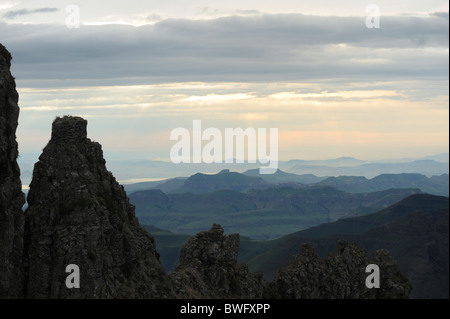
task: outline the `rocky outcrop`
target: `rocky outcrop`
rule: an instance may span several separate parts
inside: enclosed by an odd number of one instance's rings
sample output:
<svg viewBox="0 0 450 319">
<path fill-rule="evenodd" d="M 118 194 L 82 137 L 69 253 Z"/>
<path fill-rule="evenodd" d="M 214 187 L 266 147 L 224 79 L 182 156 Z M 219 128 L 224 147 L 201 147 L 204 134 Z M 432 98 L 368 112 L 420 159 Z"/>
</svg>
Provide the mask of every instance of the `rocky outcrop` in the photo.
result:
<svg viewBox="0 0 450 319">
<path fill-rule="evenodd" d="M 300 256 L 296 255 L 284 266 L 280 267 L 276 273 L 274 281 L 267 285 L 264 297 L 271 298 L 294 299 L 395 299 L 409 298 L 412 287 L 406 277 L 398 270 L 396 262 L 386 250 L 375 251 L 373 259 L 369 259 L 365 251 L 356 244 L 345 241 L 339 241 L 334 254 L 321 259 L 310 245 L 303 245 Z M 370 263 L 379 266 L 380 284 L 379 288 L 367 288 L 366 279 L 371 273 L 366 273 L 366 268 Z"/>
<path fill-rule="evenodd" d="M 169 275 L 175 281 L 177 298 L 206 298 L 259 299 L 263 298 L 276 299 L 403 299 L 410 298 L 412 287 L 408 279 L 398 270 L 397 263 L 387 251 L 382 249 L 375 252 L 372 258 L 368 257 L 365 250 L 356 244 L 345 241 L 339 241 L 333 255 L 322 258 L 318 256 L 314 248 L 306 244 L 302 246 L 301 254 L 293 256 L 287 264 L 279 268 L 272 282 L 264 282 L 261 274 L 249 272 L 246 264 L 237 264 L 237 257 L 239 246 L 239 234 L 233 234 L 225 235 L 223 228 L 215 223 L 210 230 L 202 232 L 191 238 L 182 249 L 179 262 L 174 272 Z M 367 288 L 366 281 L 372 273 L 366 271 L 366 267 L 371 264 L 379 266 L 380 282 L 379 288 Z"/>
<path fill-rule="evenodd" d="M 18 125 L 19 108 L 18 105 L 18 95 L 16 88 L 15 81 L 10 72 L 11 56 L 4 46 L 0 44 L 0 298 L 22 298 L 23 278 L 22 258 L 23 252 L 23 218 L 22 207 L 25 201 L 24 196 L 21 190 L 20 171 L 16 160 L 18 156 L 18 146 L 16 140 L 16 129 Z"/>
<path fill-rule="evenodd" d="M 171 275 L 176 284 L 178 298 L 232 298 L 236 299 L 243 298 L 261 298 L 264 284 L 262 274 L 249 272 L 247 265 L 237 263 L 237 258 L 240 239 L 238 234 L 232 234 L 224 235 L 224 230 L 220 225 L 214 224 L 210 230 L 201 232 L 191 238 L 185 246 L 181 249 L 179 263 L 175 270 Z"/>
<path fill-rule="evenodd" d="M 25 213 L 25 246 L 27 262 L 25 266 L 27 281 L 25 294 L 27 298 L 163 298 L 172 297 L 172 285 L 159 260 L 153 237 L 140 227 L 134 212 L 134 207 L 129 202 L 125 192 L 106 168 L 101 146 L 87 138 L 87 121 L 78 117 L 64 116 L 53 121 L 52 136 L 35 166 L 28 196 L 28 208 Z M 80 288 L 67 289 L 65 282 L 67 277 L 66 267 L 71 264 L 78 265 L 80 272 Z"/>
</svg>

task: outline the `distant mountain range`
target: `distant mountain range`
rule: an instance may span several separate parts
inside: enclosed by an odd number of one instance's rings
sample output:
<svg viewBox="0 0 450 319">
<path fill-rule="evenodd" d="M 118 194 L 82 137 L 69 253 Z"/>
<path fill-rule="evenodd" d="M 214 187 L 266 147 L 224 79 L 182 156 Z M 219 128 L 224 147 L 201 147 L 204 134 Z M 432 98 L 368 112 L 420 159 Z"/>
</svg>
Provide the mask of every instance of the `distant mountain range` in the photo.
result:
<svg viewBox="0 0 450 319">
<path fill-rule="evenodd" d="M 321 256 L 326 256 L 332 252 L 337 241 L 342 239 L 357 243 L 371 253 L 375 250 L 383 248 L 388 250 L 398 262 L 399 268 L 409 279 L 413 286 L 412 297 L 417 298 L 449 298 L 449 197 L 436 196 L 425 194 L 414 194 L 386 208 L 367 215 L 342 219 L 290 234 L 275 240 L 263 241 L 257 241 L 241 236 L 241 241 L 239 253 L 239 260 L 248 264 L 250 270 L 262 272 L 267 280 L 271 280 L 277 268 L 287 262 L 293 255 L 298 254 L 303 243 L 311 244 Z M 176 234 L 150 226 L 144 226 L 155 238 L 158 250 L 161 255 L 161 260 L 168 271 L 173 270 L 178 259 L 179 251 L 191 235 Z"/>
<path fill-rule="evenodd" d="M 303 174 L 301 175 L 290 173 L 285 172 L 279 169 L 273 174 L 259 174 L 259 169 L 251 169 L 253 170 L 248 170 L 243 173 L 244 175 L 263 178 L 266 182 L 274 184 L 281 183 L 291 183 L 308 184 L 312 184 L 317 183 L 327 178 L 325 177 L 319 177 L 312 174 Z"/>
<path fill-rule="evenodd" d="M 304 188 L 285 187 L 250 190 L 245 193 L 232 190 L 222 190 L 201 194 L 187 193 L 167 194 L 159 190 L 138 191 L 130 195 L 130 202 L 136 206 L 136 214 L 141 224 L 153 225 L 163 229 L 178 233 L 193 234 L 206 229 L 213 223 L 220 223 L 228 232 L 237 232 L 245 236 L 257 239 L 273 239 L 303 229 L 346 217 L 368 214 L 388 206 L 412 194 L 421 193 L 420 189 L 391 189 L 377 192 L 352 194 L 325 186 L 317 187 L 313 186 Z"/>
<path fill-rule="evenodd" d="M 280 161 L 278 165 L 279 169 L 287 173 L 292 173 L 300 175 L 306 175 L 311 174 L 319 177 L 342 176 L 363 176 L 369 179 L 381 174 L 417 173 L 430 177 L 434 175 L 449 174 L 449 153 L 444 153 L 420 158 L 388 159 L 381 161 L 368 161 L 347 157 L 323 160 L 304 160 L 298 159 L 287 161 Z M 214 174 L 224 169 L 242 173 L 259 168 L 260 164 L 239 163 L 227 164 L 192 164 L 175 164 L 170 162 L 141 159 L 133 159 L 131 154 L 126 154 L 127 158 L 122 154 L 105 154 L 107 168 L 115 173 L 119 181 L 123 184 L 134 179 L 139 179 L 139 181 L 160 179 L 165 180 L 179 177 L 186 178 L 199 172 L 206 174 Z M 30 184 L 34 164 L 38 159 L 39 153 L 22 153 L 18 160 L 21 170 L 21 178 L 24 185 Z"/>
<path fill-rule="evenodd" d="M 428 176 L 439 175 L 450 172 L 448 163 L 443 163 L 432 160 L 417 160 L 415 161 L 400 163 L 370 163 L 354 166 L 341 166 L 335 167 L 319 165 L 299 164 L 290 167 L 287 171 L 292 173 L 303 174 L 312 174 L 320 176 L 341 176 L 345 175 L 350 176 L 363 176 L 367 178 L 372 178 L 381 174 L 418 173 Z"/>
<path fill-rule="evenodd" d="M 378 191 L 393 188 L 417 188 L 424 192 L 436 195 L 449 196 L 449 174 L 444 174 L 437 176 L 428 177 L 424 175 L 412 173 L 394 174 L 382 174 L 371 179 L 368 179 L 363 176 L 318 177 L 314 175 L 310 174 L 299 175 L 278 170 L 273 174 L 260 175 L 258 169 L 249 170 L 243 173 L 231 172 L 226 169 L 216 174 L 206 174 L 198 173 L 187 178 L 180 177 L 161 181 L 145 182 L 130 184 L 124 186 L 128 194 L 138 191 L 153 189 L 159 189 L 166 193 L 182 193 L 186 192 L 197 193 L 206 193 L 218 190 L 232 190 L 241 192 L 251 189 L 263 189 L 273 187 L 287 187 L 302 188 L 306 185 L 329 186 L 351 193 L 357 193 Z"/>
<path fill-rule="evenodd" d="M 443 174 L 438 176 L 426 177 L 425 175 L 417 174 L 383 174 L 370 179 L 368 179 L 362 176 L 348 176 L 330 177 L 315 184 L 334 187 L 341 190 L 353 193 L 377 191 L 392 188 L 418 188 L 427 193 L 436 195 L 449 196 L 449 174 Z"/>
<path fill-rule="evenodd" d="M 177 192 L 180 193 L 195 193 L 199 194 L 204 193 L 208 193 L 220 190 L 231 190 L 241 192 L 253 189 L 260 189 L 268 187 L 268 183 L 260 177 L 255 177 L 249 176 L 235 172 L 231 172 L 228 170 L 223 170 L 217 174 L 213 175 L 198 173 L 188 178 Z"/>
<path fill-rule="evenodd" d="M 367 161 L 358 159 L 351 157 L 340 157 L 335 159 L 315 160 L 307 160 L 295 159 L 279 163 L 284 167 L 293 167 L 297 165 L 314 165 L 334 167 L 348 167 L 361 165 L 368 162 Z"/>
</svg>

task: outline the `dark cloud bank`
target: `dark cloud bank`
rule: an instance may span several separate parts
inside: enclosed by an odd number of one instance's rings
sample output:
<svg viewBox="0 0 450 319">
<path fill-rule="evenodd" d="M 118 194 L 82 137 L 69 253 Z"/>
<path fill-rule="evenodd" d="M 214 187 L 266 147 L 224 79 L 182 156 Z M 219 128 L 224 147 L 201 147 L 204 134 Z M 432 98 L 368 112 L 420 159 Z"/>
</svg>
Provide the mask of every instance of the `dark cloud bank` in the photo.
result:
<svg viewBox="0 0 450 319">
<path fill-rule="evenodd" d="M 56 8 L 37 8 L 39 9 L 35 9 L 31 10 L 25 9 L 10 11 L 6 12 L 3 16 L 4 18 L 9 19 L 13 19 L 19 16 L 21 16 L 39 13 L 47 13 L 56 12 L 60 10 Z"/>
<path fill-rule="evenodd" d="M 381 17 L 381 28 L 368 30 L 365 25 L 365 17 L 324 17 L 295 14 L 278 14 L 247 17 L 231 17 L 200 21 L 184 20 L 165 20 L 153 25 L 137 27 L 120 25 L 82 26 L 78 29 L 69 29 L 64 26 L 44 25 L 15 25 L 0 23 L 1 41 L 14 55 L 14 73 L 19 80 L 34 86 L 59 85 L 96 85 L 150 83 L 181 81 L 311 81 L 325 79 L 340 81 L 344 79 L 358 81 L 396 79 L 448 79 L 448 13 L 435 13 L 425 17 Z"/>
</svg>

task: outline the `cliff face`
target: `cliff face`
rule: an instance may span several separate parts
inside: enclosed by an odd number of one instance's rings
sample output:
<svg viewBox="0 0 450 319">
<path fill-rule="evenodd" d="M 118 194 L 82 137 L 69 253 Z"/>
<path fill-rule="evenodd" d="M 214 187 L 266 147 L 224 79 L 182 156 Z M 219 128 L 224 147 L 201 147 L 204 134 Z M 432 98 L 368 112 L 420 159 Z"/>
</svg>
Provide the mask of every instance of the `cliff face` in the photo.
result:
<svg viewBox="0 0 450 319">
<path fill-rule="evenodd" d="M 153 237 L 140 227 L 134 213 L 134 207 L 130 204 L 122 186 L 118 184 L 112 174 L 106 169 L 101 146 L 87 138 L 87 121 L 78 117 L 57 118 L 53 123 L 52 136 L 35 166 L 28 196 L 29 207 L 25 213 L 25 244 L 27 263 L 25 267 L 27 275 L 26 298 L 162 298 L 172 296 L 170 282 L 159 260 Z M 68 289 L 65 283 L 66 277 L 70 274 L 65 272 L 66 265 L 76 264 L 80 270 L 80 289 Z"/>
<path fill-rule="evenodd" d="M 15 81 L 10 72 L 10 67 L 11 55 L 0 43 L 0 298 L 17 298 L 22 297 L 23 273 L 22 265 L 23 245 L 23 218 L 22 207 L 25 201 L 24 196 L 21 190 L 20 171 L 16 161 L 18 154 L 18 147 L 15 134 L 18 123 L 19 110 L 18 103 L 18 95 L 16 88 Z"/>
<path fill-rule="evenodd" d="M 238 234 L 234 234 L 224 235 L 224 230 L 220 225 L 214 224 L 210 230 L 199 233 L 190 239 L 186 245 L 182 248 L 178 265 L 171 275 L 175 282 L 177 287 L 177 297 L 182 298 L 232 298 L 236 299 L 243 298 L 262 298 L 264 284 L 262 274 L 254 273 L 249 272 L 247 265 L 237 263 L 237 258 L 240 240 Z"/>
</svg>

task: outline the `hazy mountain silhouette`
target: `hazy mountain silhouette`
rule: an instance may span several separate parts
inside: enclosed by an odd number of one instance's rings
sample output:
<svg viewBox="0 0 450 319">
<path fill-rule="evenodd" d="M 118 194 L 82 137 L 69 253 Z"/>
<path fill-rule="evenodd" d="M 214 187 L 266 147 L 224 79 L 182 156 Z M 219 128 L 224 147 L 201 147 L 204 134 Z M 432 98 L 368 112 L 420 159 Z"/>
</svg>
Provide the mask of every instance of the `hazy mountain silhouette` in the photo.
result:
<svg viewBox="0 0 450 319">
<path fill-rule="evenodd" d="M 270 188 L 258 190 L 251 190 L 245 193 L 229 190 L 221 190 L 210 193 L 200 194 L 186 193 L 166 194 L 160 190 L 150 190 L 136 192 L 130 195 L 130 202 L 136 206 L 136 215 L 141 223 L 151 225 L 177 233 L 193 234 L 206 229 L 214 222 L 219 223 L 229 232 L 237 232 L 244 236 L 261 239 L 276 238 L 300 230 L 342 218 L 367 214 L 388 206 L 412 194 L 422 192 L 417 189 L 393 189 L 376 192 L 352 194 L 329 187 L 318 187 L 296 188 L 288 187 Z"/>
<path fill-rule="evenodd" d="M 260 177 L 269 183 L 292 183 L 309 184 L 313 184 L 322 181 L 327 177 L 318 177 L 312 174 L 305 174 L 301 175 L 290 173 L 285 172 L 279 169 L 273 174 L 259 174 L 259 169 L 251 169 L 253 170 L 248 170 L 243 173 L 244 175 L 256 177 Z"/>
<path fill-rule="evenodd" d="M 331 186 L 341 190 L 354 193 L 357 192 L 367 192 L 378 191 L 391 188 L 418 188 L 424 192 L 435 195 L 442 196 L 449 196 L 449 175 L 445 174 L 430 177 L 420 174 L 385 174 L 379 175 L 371 179 L 368 179 L 362 176 L 348 176 L 330 177 L 317 183 L 316 185 L 322 185 Z"/>
<path fill-rule="evenodd" d="M 299 174 L 313 174 L 319 176 L 364 176 L 367 178 L 372 178 L 378 175 L 383 174 L 419 173 L 430 177 L 434 175 L 449 174 L 449 167 L 448 162 L 444 163 L 426 159 L 424 160 L 415 160 L 410 162 L 394 163 L 367 163 L 356 166 L 347 166 L 333 167 L 321 165 L 312 165 L 298 164 L 286 169 L 287 172 Z"/>
<path fill-rule="evenodd" d="M 159 189 L 166 193 L 181 193 L 185 192 L 198 193 L 206 193 L 218 190 L 224 190 L 247 191 L 252 188 L 261 189 L 275 187 L 294 187 L 301 188 L 306 185 L 329 186 L 351 193 L 358 193 L 379 191 L 394 188 L 417 188 L 424 192 L 435 195 L 442 196 L 449 196 L 449 174 L 428 177 L 424 175 L 414 173 L 392 174 L 382 174 L 370 179 L 363 176 L 318 177 L 314 175 L 310 174 L 299 175 L 285 172 L 280 170 L 273 174 L 259 174 L 258 168 L 241 173 L 224 170 L 217 174 L 204 174 L 198 173 L 187 178 L 180 177 L 162 181 L 146 182 L 125 185 L 125 190 L 130 194 L 137 191 L 153 189 Z M 245 178 L 247 176 L 252 177 L 257 179 Z"/>
</svg>

